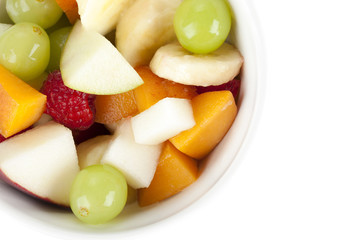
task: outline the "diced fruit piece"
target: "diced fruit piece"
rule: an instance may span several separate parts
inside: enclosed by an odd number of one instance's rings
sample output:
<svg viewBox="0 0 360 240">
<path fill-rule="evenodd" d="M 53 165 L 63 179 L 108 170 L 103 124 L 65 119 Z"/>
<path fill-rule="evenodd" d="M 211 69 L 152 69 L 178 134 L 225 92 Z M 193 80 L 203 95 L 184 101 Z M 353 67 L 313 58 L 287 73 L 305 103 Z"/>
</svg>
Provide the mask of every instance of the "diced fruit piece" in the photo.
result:
<svg viewBox="0 0 360 240">
<path fill-rule="evenodd" d="M 101 135 L 94 138 L 92 138 L 84 142 L 83 142 L 77 146 L 77 151 L 80 169 L 83 169 L 87 167 L 92 165 L 99 164 L 109 143 L 112 138 L 112 136 L 108 135 Z"/>
<path fill-rule="evenodd" d="M 115 95 L 101 95 L 97 96 L 95 102 L 96 114 L 95 121 L 100 123 L 107 124 L 115 123 L 123 118 L 136 115 L 138 113 L 138 109 L 135 101 L 134 94 L 133 90 Z"/>
<path fill-rule="evenodd" d="M 6 0 L 0 0 L 0 23 L 5 23 L 9 24 L 13 22 L 12 21 L 8 15 L 6 9 Z"/>
<path fill-rule="evenodd" d="M 131 118 L 131 123 L 135 141 L 140 144 L 146 144 L 150 145 L 163 143 L 163 142 L 185 130 L 192 128 L 195 124 L 192 108 L 191 101 L 187 99 L 173 98 L 164 98 L 143 112 Z"/>
<path fill-rule="evenodd" d="M 185 85 L 173 82 L 159 77 L 152 72 L 149 67 L 146 66 L 136 67 L 136 70 L 145 83 L 134 90 L 134 94 L 136 103 L 139 110 L 141 112 L 147 109 L 163 98 L 168 97 L 180 98 L 191 99 L 197 95 L 196 90 L 194 86 Z"/>
<path fill-rule="evenodd" d="M 0 143 L 4 141 L 20 134 L 21 134 L 26 131 L 34 127 L 35 127 L 35 123 L 34 125 L 19 132 L 7 138 L 6 138 L 0 134 Z"/>
<path fill-rule="evenodd" d="M 0 38 L 0 63 L 10 71 L 23 80 L 28 81 L 40 76 L 45 70 L 48 64 L 50 55 L 50 42 L 47 34 L 43 28 L 36 24 L 23 22 L 16 24 L 7 30 Z"/>
<path fill-rule="evenodd" d="M 72 182 L 79 170 L 75 146 L 72 138 L 71 131 L 59 123 L 51 122 L 37 127 L 15 136 L 5 141 L 0 144 L 0 172 L 5 181 L 19 189 L 31 195 L 47 201 L 55 203 L 60 205 L 69 206 L 69 195 Z"/>
<path fill-rule="evenodd" d="M 59 20 L 63 13 L 62 9 L 58 5 L 55 0 L 6 0 L 6 8 L 9 15 L 12 20 L 16 23 L 25 22 L 29 22 L 37 24 L 45 29 L 52 26 Z"/>
<path fill-rule="evenodd" d="M 82 22 L 85 27 L 92 30 L 104 35 L 114 29 L 117 22 L 121 14 L 134 0 L 100 0 L 102 1 L 96 0 L 77 0 L 79 11 L 80 17 Z"/>
<path fill-rule="evenodd" d="M 61 69 L 60 68 L 60 63 L 61 53 L 64 46 L 66 42 L 72 28 L 71 26 L 62 28 L 56 30 L 49 35 L 50 43 L 50 56 L 49 63 L 46 69 L 50 72 Z"/>
<path fill-rule="evenodd" d="M 37 121 L 45 110 L 46 96 L 37 91 L 31 87 L 11 73 L 1 65 L 0 66 L 0 134 L 7 138 L 24 129 L 30 126 Z"/>
<path fill-rule="evenodd" d="M 127 198 L 127 186 L 126 181 L 122 173 L 110 165 L 92 165 L 80 171 L 76 177 L 71 188 L 70 203 L 71 208 L 76 217 L 82 221 L 89 224 L 103 224 L 115 218 L 124 208 Z"/>
<path fill-rule="evenodd" d="M 56 0 L 56 1 L 59 6 L 65 13 L 71 24 L 74 24 L 79 18 L 77 1 L 75 0 Z"/>
<path fill-rule="evenodd" d="M 239 73 L 243 62 L 243 58 L 238 50 L 230 44 L 225 43 L 215 51 L 207 54 L 194 54 L 186 50 L 177 42 L 173 42 L 158 49 L 150 63 L 150 67 L 154 74 L 172 81 L 184 84 L 200 86 L 219 85 L 234 79 Z"/>
<path fill-rule="evenodd" d="M 231 13 L 226 0 L 184 0 L 176 11 L 174 19 L 174 26 L 177 38 L 183 47 L 189 51 L 196 53 L 205 54 L 214 51 L 222 45 L 226 39 L 231 29 Z"/>
<path fill-rule="evenodd" d="M 141 207 L 145 206 L 161 201 L 174 195 L 181 191 L 188 186 L 195 182 L 198 176 L 197 161 L 189 157 L 182 153 L 174 147 L 171 143 L 167 141 L 164 145 L 154 177 L 149 187 L 147 188 L 143 188 L 138 190 L 138 202 Z"/>
<path fill-rule="evenodd" d="M 138 0 L 133 4 L 119 18 L 116 30 L 116 46 L 123 55 L 132 66 L 148 65 L 156 50 L 163 45 L 171 41 L 176 39 L 176 38 L 173 26 L 173 20 L 176 9 L 180 4 L 181 0 Z"/>
<path fill-rule="evenodd" d="M 191 157 L 198 159 L 205 157 L 223 138 L 231 126 L 236 116 L 237 109 L 233 95 L 230 91 L 217 91 L 213 92 L 207 92 L 199 95 L 191 100 L 196 124 L 193 128 L 189 129 L 170 139 L 170 141 L 177 149 Z"/>
<path fill-rule="evenodd" d="M 83 169 L 92 165 L 100 164 L 102 158 L 104 153 L 106 150 L 112 138 L 112 136 L 108 135 L 101 135 L 86 141 L 77 146 L 77 150 L 79 162 L 80 169 Z M 126 204 L 130 204 L 136 201 L 137 197 L 137 191 L 133 188 L 129 186 L 127 187 L 128 191 L 127 200 Z M 1 134 L 0 136 L 0 143 L 1 141 Z"/>
<path fill-rule="evenodd" d="M 48 78 L 44 83 L 41 92 L 47 95 L 46 112 L 48 114 L 56 121 L 62 124 L 71 129 L 85 130 L 89 128 L 94 122 L 95 116 L 95 107 L 94 103 L 95 99 L 95 96 L 74 90 L 69 88 L 64 85 L 60 71 L 57 70 L 49 74 Z"/>
<path fill-rule="evenodd" d="M 206 87 L 198 86 L 197 89 L 197 93 L 201 94 L 201 93 L 214 91 L 218 91 L 227 90 L 231 91 L 236 100 L 240 91 L 240 85 L 241 81 L 238 79 L 234 79 L 226 83 L 216 86 L 211 85 L 211 86 Z"/>
<path fill-rule="evenodd" d="M 111 95 L 129 91 L 143 83 L 142 79 L 130 65 L 122 56 L 119 52 L 105 37 L 94 31 L 86 30 L 78 20 L 70 34 L 63 50 L 60 62 L 60 67 L 65 85 L 76 90 L 88 93 L 100 95 Z"/>
<path fill-rule="evenodd" d="M 130 119 L 129 118 L 121 120 L 121 123 L 116 131 L 113 139 L 110 143 L 101 161 L 104 164 L 109 164 L 115 167 L 122 172 L 125 176 L 128 184 L 135 189 L 139 188 L 148 187 L 152 179 L 156 169 L 157 162 L 161 152 L 162 145 L 144 145 L 136 143 L 133 136 Z"/>
<path fill-rule="evenodd" d="M 12 24 L 8 24 L 2 23 L 0 21 L 0 38 L 2 34 L 12 26 Z"/>
</svg>

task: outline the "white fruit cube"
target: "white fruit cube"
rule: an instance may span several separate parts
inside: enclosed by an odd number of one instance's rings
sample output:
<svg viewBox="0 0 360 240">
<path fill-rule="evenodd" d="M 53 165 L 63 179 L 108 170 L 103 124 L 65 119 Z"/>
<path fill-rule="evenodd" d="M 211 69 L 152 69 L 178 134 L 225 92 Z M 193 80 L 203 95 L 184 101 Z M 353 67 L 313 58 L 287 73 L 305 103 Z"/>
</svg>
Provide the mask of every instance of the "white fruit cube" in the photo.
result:
<svg viewBox="0 0 360 240">
<path fill-rule="evenodd" d="M 158 144 L 163 142 L 185 130 L 192 128 L 195 124 L 191 102 L 190 100 L 177 98 L 164 98 L 152 106 L 148 109 L 133 117 L 131 120 L 135 141 L 140 144 Z"/>
<path fill-rule="evenodd" d="M 75 145 L 73 139 L 71 130 L 58 123 L 50 122 L 8 139 L 0 144 L 0 169 L 6 181 L 33 195 L 48 201 L 67 206 L 69 205 L 69 195 L 72 182 L 79 170 L 78 162 Z"/>
<path fill-rule="evenodd" d="M 118 127 L 102 158 L 101 163 L 112 165 L 123 173 L 129 185 L 135 189 L 147 187 L 149 186 L 154 175 L 162 148 L 162 144 L 154 145 L 145 145 L 136 143 L 134 139 L 130 121 L 130 119 L 124 119 Z"/>
</svg>

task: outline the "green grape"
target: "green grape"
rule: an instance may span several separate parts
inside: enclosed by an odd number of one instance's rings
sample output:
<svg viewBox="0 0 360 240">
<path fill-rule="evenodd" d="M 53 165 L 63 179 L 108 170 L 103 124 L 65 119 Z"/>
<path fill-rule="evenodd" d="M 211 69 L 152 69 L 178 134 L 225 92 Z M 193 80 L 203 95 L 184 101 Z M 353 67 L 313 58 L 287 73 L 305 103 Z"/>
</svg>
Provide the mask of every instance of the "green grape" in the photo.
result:
<svg viewBox="0 0 360 240">
<path fill-rule="evenodd" d="M 56 24 L 46 29 L 46 30 L 49 35 L 53 32 L 61 28 L 72 26 L 72 25 L 69 21 L 66 15 L 67 14 L 63 14 L 60 19 L 56 22 Z"/>
<path fill-rule="evenodd" d="M 28 84 L 35 89 L 39 91 L 40 91 L 44 81 L 47 79 L 48 75 L 49 74 L 45 72 L 44 71 L 41 75 L 29 81 L 27 81 Z"/>
<path fill-rule="evenodd" d="M 125 205 L 127 198 L 127 184 L 125 178 L 121 172 L 109 165 L 101 165 L 92 165 L 81 170 L 76 177 L 73 183 L 70 194 L 70 206 L 74 214 L 82 221 L 89 224 L 103 224 L 113 219 L 121 212 Z"/>
<path fill-rule="evenodd" d="M 50 55 L 50 43 L 48 35 L 43 28 L 36 24 L 28 23 L 18 23 L 7 30 L 0 38 L 0 64 L 2 65 L 18 77 L 25 81 L 31 80 L 41 75 L 45 70 L 48 64 Z"/>
<path fill-rule="evenodd" d="M 26 22 L 30 22 L 35 23 L 39 25 L 45 29 L 52 26 L 59 20 L 63 13 L 62 9 L 58 5 L 55 0 L 6 0 L 6 8 L 7 12 L 10 17 L 15 23 Z"/>
<path fill-rule="evenodd" d="M 72 27 L 67 27 L 56 30 L 49 35 L 50 41 L 50 57 L 49 64 L 47 68 L 48 71 L 51 72 L 59 68 L 61 53 L 64 46 L 68 37 Z"/>
<path fill-rule="evenodd" d="M 231 26 L 231 14 L 228 3 L 224 0 L 184 0 L 177 9 L 174 18 L 174 27 L 176 35 L 181 45 L 190 52 L 203 54 L 211 52 L 215 50 L 223 44 L 229 34 Z"/>
</svg>

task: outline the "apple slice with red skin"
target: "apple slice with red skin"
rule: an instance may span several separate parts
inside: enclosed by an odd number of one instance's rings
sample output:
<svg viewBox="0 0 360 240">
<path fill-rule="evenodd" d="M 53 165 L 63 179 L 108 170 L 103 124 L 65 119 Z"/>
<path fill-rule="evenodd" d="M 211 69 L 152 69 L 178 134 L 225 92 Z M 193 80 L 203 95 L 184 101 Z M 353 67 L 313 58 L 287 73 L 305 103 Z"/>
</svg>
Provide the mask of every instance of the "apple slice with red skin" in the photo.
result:
<svg viewBox="0 0 360 240">
<path fill-rule="evenodd" d="M 72 182 L 79 170 L 78 161 L 74 142 L 71 130 L 58 123 L 52 121 L 43 125 L 34 128 L 8 139 L 0 144 L 0 177 L 6 182 L 18 189 L 30 195 L 55 204 L 65 206 L 69 206 L 69 195 Z"/>
</svg>

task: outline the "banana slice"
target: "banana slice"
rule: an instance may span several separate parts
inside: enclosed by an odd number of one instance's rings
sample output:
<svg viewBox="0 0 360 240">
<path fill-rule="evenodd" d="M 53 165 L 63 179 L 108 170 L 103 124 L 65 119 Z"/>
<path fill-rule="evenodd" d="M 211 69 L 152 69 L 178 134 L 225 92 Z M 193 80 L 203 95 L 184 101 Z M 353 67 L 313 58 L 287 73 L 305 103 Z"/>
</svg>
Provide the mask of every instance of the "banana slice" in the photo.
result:
<svg viewBox="0 0 360 240">
<path fill-rule="evenodd" d="M 82 22 L 85 27 L 89 29 L 93 30 L 103 35 L 108 33 L 115 28 L 119 17 L 123 11 L 131 5 L 135 0 L 76 0 L 78 5 L 78 11 Z"/>
<path fill-rule="evenodd" d="M 173 42 L 158 49 L 150 63 L 151 70 L 157 75 L 163 78 L 177 82 L 182 84 L 200 86 L 220 85 L 234 79 L 235 76 L 239 74 L 243 62 L 243 58 L 239 51 L 230 44 L 224 43 L 220 48 L 213 52 L 208 54 L 194 54 L 187 51 L 177 42 Z"/>
<path fill-rule="evenodd" d="M 173 27 L 173 20 L 176 9 L 183 0 L 138 0 L 133 4 L 120 16 L 116 30 L 116 46 L 125 58 L 133 67 L 141 65 L 147 65 L 158 48 L 176 38 Z"/>
</svg>

